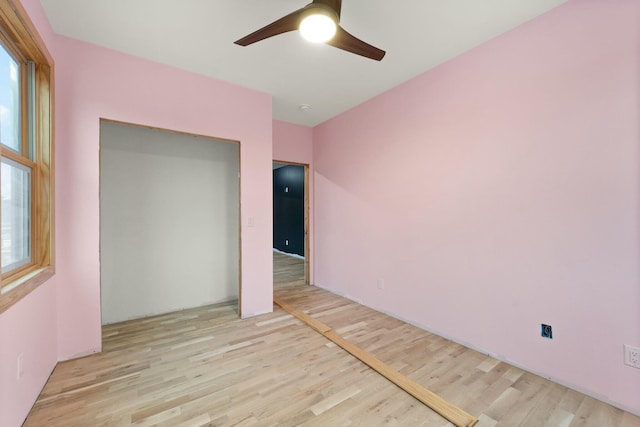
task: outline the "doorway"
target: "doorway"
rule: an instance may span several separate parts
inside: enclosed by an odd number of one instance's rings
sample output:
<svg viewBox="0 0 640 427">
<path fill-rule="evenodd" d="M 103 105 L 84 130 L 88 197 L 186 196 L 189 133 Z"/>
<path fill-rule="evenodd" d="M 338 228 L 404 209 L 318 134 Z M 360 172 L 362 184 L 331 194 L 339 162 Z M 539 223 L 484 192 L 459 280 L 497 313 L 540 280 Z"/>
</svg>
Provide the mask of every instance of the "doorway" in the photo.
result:
<svg viewBox="0 0 640 427">
<path fill-rule="evenodd" d="M 274 270 L 274 284 L 277 280 L 284 281 L 299 281 L 305 284 L 310 284 L 309 196 L 309 165 L 283 161 L 273 161 L 273 226 Z"/>
<path fill-rule="evenodd" d="M 101 120 L 100 127 L 100 278 L 102 325 L 211 304 L 238 300 L 240 292 L 239 181 L 239 143 L 141 126 Z"/>
</svg>

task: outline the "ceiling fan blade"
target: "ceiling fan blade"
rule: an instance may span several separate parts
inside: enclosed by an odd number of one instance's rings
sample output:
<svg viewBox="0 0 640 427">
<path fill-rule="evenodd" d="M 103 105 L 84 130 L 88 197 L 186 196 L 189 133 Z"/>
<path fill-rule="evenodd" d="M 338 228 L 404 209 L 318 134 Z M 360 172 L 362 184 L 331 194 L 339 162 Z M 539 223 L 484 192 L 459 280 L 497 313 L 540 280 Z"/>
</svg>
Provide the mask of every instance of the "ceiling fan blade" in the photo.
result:
<svg viewBox="0 0 640 427">
<path fill-rule="evenodd" d="M 336 34 L 330 41 L 326 42 L 327 44 L 346 51 L 368 58 L 379 61 L 385 56 L 386 52 L 371 45 L 355 37 L 349 33 L 340 26 L 338 26 Z"/>
<path fill-rule="evenodd" d="M 298 29 L 304 8 L 298 10 L 281 18 L 266 26 L 234 42 L 236 44 L 242 46 L 246 46 L 268 38 Z"/>
</svg>

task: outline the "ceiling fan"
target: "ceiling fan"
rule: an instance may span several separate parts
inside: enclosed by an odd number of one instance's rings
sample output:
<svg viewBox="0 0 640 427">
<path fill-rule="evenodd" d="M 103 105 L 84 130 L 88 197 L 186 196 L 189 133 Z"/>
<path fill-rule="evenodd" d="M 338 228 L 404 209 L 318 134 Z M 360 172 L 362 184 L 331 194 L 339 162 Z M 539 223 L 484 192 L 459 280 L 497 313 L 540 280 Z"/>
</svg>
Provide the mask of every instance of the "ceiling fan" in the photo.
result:
<svg viewBox="0 0 640 427">
<path fill-rule="evenodd" d="M 317 43 L 324 43 L 355 54 L 379 61 L 384 57 L 386 52 L 371 45 L 355 37 L 343 29 L 339 24 L 342 0 L 313 0 L 313 2 L 234 42 L 241 46 L 246 46 L 268 38 L 298 29 L 307 40 Z"/>
</svg>

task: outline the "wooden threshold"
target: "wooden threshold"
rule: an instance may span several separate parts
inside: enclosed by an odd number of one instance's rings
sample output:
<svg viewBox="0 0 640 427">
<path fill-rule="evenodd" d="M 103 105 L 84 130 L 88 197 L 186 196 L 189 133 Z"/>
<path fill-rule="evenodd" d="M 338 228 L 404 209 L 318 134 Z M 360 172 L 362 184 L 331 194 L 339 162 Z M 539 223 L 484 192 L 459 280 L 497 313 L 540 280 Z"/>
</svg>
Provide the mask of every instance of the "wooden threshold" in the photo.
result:
<svg viewBox="0 0 640 427">
<path fill-rule="evenodd" d="M 280 299 L 274 297 L 274 303 L 284 310 L 305 323 L 317 332 L 321 334 L 354 356 L 415 398 L 454 424 L 458 427 L 472 427 L 477 423 L 478 419 L 412 380 L 378 359 L 342 337 L 327 325 L 296 309 Z"/>
</svg>

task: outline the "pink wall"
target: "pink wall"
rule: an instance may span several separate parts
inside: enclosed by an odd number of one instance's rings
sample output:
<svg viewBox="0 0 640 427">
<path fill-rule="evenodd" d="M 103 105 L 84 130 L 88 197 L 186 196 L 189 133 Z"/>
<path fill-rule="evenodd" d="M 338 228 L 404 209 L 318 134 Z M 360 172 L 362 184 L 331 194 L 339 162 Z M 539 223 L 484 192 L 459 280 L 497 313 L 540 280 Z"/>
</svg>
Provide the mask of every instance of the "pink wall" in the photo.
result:
<svg viewBox="0 0 640 427">
<path fill-rule="evenodd" d="M 60 36 L 55 54 L 57 63 L 57 194 L 57 253 L 60 357 L 64 359 L 100 350 L 99 217 L 99 119 L 103 118 L 221 138 L 241 141 L 242 283 L 242 312 L 245 317 L 272 311 L 272 265 L 271 261 L 272 215 L 271 177 L 272 141 L 271 97 L 267 95 Z M 245 226 L 249 216 L 253 217 L 254 227 Z"/>
<path fill-rule="evenodd" d="M 312 144 L 313 140 L 313 129 L 306 126 L 298 125 L 276 120 L 273 120 L 273 159 L 286 162 L 305 164 L 309 165 L 309 191 L 310 195 L 309 200 L 309 232 L 310 252 L 309 256 L 310 260 L 310 282 L 314 284 L 314 264 L 313 260 L 314 252 L 313 250 L 314 246 L 314 197 L 313 164 L 312 160 L 313 148 Z"/>
<path fill-rule="evenodd" d="M 309 127 L 276 120 L 273 120 L 273 159 L 276 160 L 306 164 L 312 164 L 313 146 L 312 148 L 313 129 Z"/>
<path fill-rule="evenodd" d="M 56 282 L 55 278 L 42 285 L 24 299 L 0 315 L 0 426 L 12 427 L 21 425 L 51 373 L 57 361 L 56 304 Z M 20 379 L 17 378 L 17 359 L 22 353 L 24 373 Z"/>
<path fill-rule="evenodd" d="M 623 343 L 640 346 L 639 189 L 640 2 L 636 0 L 571 0 L 565 5 L 315 128 L 314 133 L 315 199 L 315 283 L 481 350 L 640 414 L 640 371 L 623 365 Z M 540 323 L 554 326 L 554 340 L 540 338 Z M 385 290 L 377 290 L 376 279 L 385 279 Z"/>
<path fill-rule="evenodd" d="M 0 315 L 0 426 L 12 427 L 21 425 L 55 366 L 58 358 L 56 319 L 57 315 L 56 299 L 57 279 L 55 276 Z M 24 6 L 47 47 L 51 49 L 53 34 L 38 0 L 24 1 Z M 23 355 L 23 376 L 17 379 L 17 360 L 19 355 Z"/>
<path fill-rule="evenodd" d="M 99 251 L 99 119 L 104 118 L 232 140 L 241 141 L 241 181 L 243 317 L 272 311 L 272 197 L 271 193 L 272 129 L 271 96 L 52 34 L 38 0 L 24 0 L 25 7 L 47 43 L 56 63 L 56 277 L 0 316 L 0 425 L 12 427 L 21 424 L 57 361 L 95 352 L 101 349 Z M 25 353 L 25 375 L 20 382 L 16 382 L 16 356 Z M 247 226 L 249 216 L 253 218 L 253 227 Z"/>
</svg>

